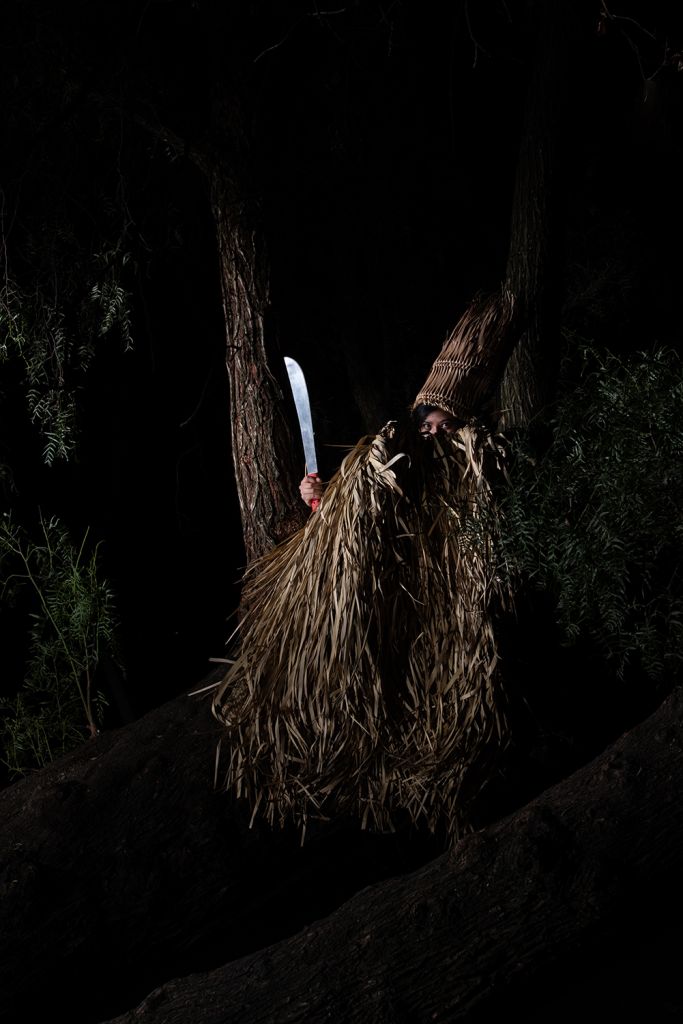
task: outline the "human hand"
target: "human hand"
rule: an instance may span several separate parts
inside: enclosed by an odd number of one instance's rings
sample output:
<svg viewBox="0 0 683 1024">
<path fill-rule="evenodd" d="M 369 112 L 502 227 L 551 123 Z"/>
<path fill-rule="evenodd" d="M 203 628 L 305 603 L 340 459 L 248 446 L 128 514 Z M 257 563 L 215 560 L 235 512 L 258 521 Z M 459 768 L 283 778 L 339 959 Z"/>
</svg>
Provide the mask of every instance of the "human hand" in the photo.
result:
<svg viewBox="0 0 683 1024">
<path fill-rule="evenodd" d="M 314 500 L 319 501 L 323 494 L 325 485 L 316 476 L 308 475 L 300 482 L 300 493 L 303 500 L 306 504 L 310 506 Z"/>
</svg>

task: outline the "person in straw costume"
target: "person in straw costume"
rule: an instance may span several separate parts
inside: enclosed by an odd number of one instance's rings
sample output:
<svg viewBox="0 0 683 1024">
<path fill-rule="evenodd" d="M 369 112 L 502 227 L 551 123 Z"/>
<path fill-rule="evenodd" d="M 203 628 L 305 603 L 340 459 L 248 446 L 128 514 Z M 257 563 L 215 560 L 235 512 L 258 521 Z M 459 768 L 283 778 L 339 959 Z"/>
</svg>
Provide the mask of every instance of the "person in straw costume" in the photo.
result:
<svg viewBox="0 0 683 1024">
<path fill-rule="evenodd" d="M 250 567 L 245 578 L 239 647 L 213 698 L 213 711 L 225 728 L 221 754 L 226 786 L 272 823 L 293 819 L 305 829 L 308 819 L 344 815 L 359 819 L 362 826 L 386 831 L 407 820 L 455 839 L 467 827 L 473 799 L 489 777 L 507 736 L 504 695 L 494 626 L 498 615 L 510 605 L 511 596 L 499 570 L 493 502 L 495 485 L 503 470 L 504 447 L 481 416 L 498 383 L 510 348 L 514 318 L 513 296 L 504 291 L 472 303 L 444 345 L 408 416 L 359 441 L 327 485 L 319 509 L 302 529 Z"/>
</svg>

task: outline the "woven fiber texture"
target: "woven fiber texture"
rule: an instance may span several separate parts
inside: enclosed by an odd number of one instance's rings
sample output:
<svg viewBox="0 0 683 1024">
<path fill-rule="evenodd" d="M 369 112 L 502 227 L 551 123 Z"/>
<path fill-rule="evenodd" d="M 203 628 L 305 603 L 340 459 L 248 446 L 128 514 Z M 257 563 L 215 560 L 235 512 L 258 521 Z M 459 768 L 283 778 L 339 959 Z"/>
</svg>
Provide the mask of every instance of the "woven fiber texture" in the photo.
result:
<svg viewBox="0 0 683 1024">
<path fill-rule="evenodd" d="M 491 398 L 498 384 L 514 340 L 513 328 L 516 322 L 515 303 L 511 293 L 503 289 L 491 296 L 477 298 L 471 303 L 446 341 L 413 405 L 425 404 L 435 406 L 466 422 L 479 414 L 487 400 Z"/>
</svg>

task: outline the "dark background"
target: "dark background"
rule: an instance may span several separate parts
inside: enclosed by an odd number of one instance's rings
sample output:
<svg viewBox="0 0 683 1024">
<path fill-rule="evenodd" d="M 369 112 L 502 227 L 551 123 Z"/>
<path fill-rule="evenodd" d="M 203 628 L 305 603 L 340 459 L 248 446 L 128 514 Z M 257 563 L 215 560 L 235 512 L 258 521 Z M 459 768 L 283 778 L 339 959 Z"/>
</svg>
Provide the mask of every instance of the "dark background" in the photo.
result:
<svg viewBox="0 0 683 1024">
<path fill-rule="evenodd" d="M 250 148 L 242 189 L 257 203 L 272 268 L 268 330 L 281 352 L 298 358 L 307 373 L 325 475 L 339 462 L 340 450 L 409 404 L 447 332 L 475 291 L 496 286 L 504 275 L 515 170 L 533 52 L 534 3 L 352 3 L 323 9 L 313 3 L 225 3 L 181 0 L 135 3 L 30 2 L 6 4 L 2 43 L 2 154 L 0 158 L 4 253 L 9 274 L 29 289 L 77 256 L 85 260 L 119 238 L 133 255 L 123 277 L 130 297 L 134 348 L 104 337 L 79 391 L 81 445 L 70 464 L 41 465 L 42 441 L 26 413 L 19 365 L 2 363 L 1 454 L 7 467 L 2 498 L 18 518 L 31 523 L 38 510 L 60 516 L 77 536 L 88 526 L 115 592 L 121 625 L 122 701 L 109 710 L 111 725 L 202 682 L 212 657 L 223 656 L 244 559 L 231 463 L 224 334 L 216 248 L 206 180 L 196 158 L 235 117 L 220 114 L 239 105 L 241 147 Z M 568 78 L 557 192 L 564 228 L 564 345 L 585 339 L 624 353 L 658 343 L 680 346 L 682 103 L 681 26 L 661 4 L 619 4 L 613 20 L 599 20 L 599 5 L 586 5 L 592 28 Z M 23 649 L 10 642 L 3 692 L 13 692 Z M 2 628 L 18 637 L 18 611 L 4 610 Z"/>
</svg>

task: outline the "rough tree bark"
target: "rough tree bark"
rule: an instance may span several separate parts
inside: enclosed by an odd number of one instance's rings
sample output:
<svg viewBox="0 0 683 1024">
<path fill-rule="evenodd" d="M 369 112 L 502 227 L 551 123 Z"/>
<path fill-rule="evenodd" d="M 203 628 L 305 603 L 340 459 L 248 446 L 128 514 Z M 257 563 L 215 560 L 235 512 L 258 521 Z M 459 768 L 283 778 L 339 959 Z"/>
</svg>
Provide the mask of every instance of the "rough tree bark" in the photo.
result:
<svg viewBox="0 0 683 1024">
<path fill-rule="evenodd" d="M 293 453 L 301 446 L 294 440 L 284 409 L 283 391 L 273 369 L 277 357 L 271 350 L 265 324 L 269 295 L 268 259 L 255 214 L 255 202 L 247 194 L 245 185 L 233 181 L 234 168 L 217 165 L 211 171 L 211 203 L 215 219 L 227 341 L 226 363 L 230 382 L 232 448 L 247 560 L 254 560 L 301 525 L 306 515 L 292 484 L 301 474 L 302 456 L 298 476 Z"/>
<path fill-rule="evenodd" d="M 431 844 L 421 850 L 389 836 L 373 836 L 347 824 L 322 826 L 302 850 L 296 830 L 274 833 L 263 827 L 248 828 L 248 821 L 224 793 L 213 788 L 213 763 L 219 731 L 205 698 L 180 697 L 123 729 L 96 737 L 68 757 L 0 792 L 0 1021 L 64 1017 L 74 1024 L 89 1024 L 126 1009 L 167 978 L 223 962 L 279 939 L 329 911 L 364 885 L 413 866 L 434 851 Z"/>
<path fill-rule="evenodd" d="M 211 139 L 187 153 L 206 180 L 215 228 L 218 264 L 226 337 L 226 365 L 230 389 L 230 425 L 234 468 L 247 563 L 260 556 L 305 524 L 309 513 L 300 501 L 296 485 L 302 474 L 303 456 L 300 439 L 292 425 L 295 411 L 287 393 L 283 360 L 266 322 L 269 308 L 270 268 L 254 177 L 250 169 L 250 140 L 238 91 L 217 80 L 214 89 L 224 97 L 216 101 Z M 179 155 L 186 154 L 185 142 L 169 129 L 149 125 L 143 118 L 135 120 Z"/>
<path fill-rule="evenodd" d="M 226 363 L 230 387 L 230 416 L 233 459 L 247 561 L 253 561 L 304 523 L 308 515 L 295 489 L 304 467 L 300 441 L 293 426 L 294 410 L 287 388 L 282 356 L 268 323 L 270 296 L 270 264 L 266 245 L 257 172 L 253 165 L 251 119 L 247 89 L 241 83 L 245 57 L 238 48 L 220 49 L 220 60 L 214 70 L 211 125 L 205 141 L 191 154 L 206 178 L 215 228 L 226 337 Z"/>
<path fill-rule="evenodd" d="M 660 710 L 581 771 L 505 821 L 469 838 L 410 877 L 380 883 L 319 924 L 311 925 L 364 886 L 422 863 L 434 849 L 330 825 L 301 849 L 296 834 L 251 830 L 226 796 L 213 790 L 211 765 L 217 731 L 204 701 L 181 697 L 117 732 L 100 736 L 60 762 L 0 793 L 0 1020 L 37 1020 L 41 1014 L 92 1024 L 137 1003 L 157 983 L 253 954 L 211 974 L 168 984 L 124 1020 L 175 1021 L 335 1020 L 374 1021 L 481 1020 L 497 999 L 525 998 L 525 1020 L 543 995 L 539 979 L 553 980 L 565 1000 L 578 977 L 591 981 L 597 971 L 614 978 L 621 955 L 653 961 L 652 923 L 647 920 L 648 905 L 661 917 L 658 934 L 668 936 L 681 898 L 678 870 L 683 852 L 683 809 L 678 796 L 683 779 L 683 699 L 676 693 Z M 261 954 L 252 952 L 307 926 L 298 936 Z M 564 961 L 571 983 L 560 972 Z"/>
<path fill-rule="evenodd" d="M 533 62 L 530 73 L 513 199 L 508 260 L 506 270 L 506 285 L 516 296 L 524 316 L 525 329 L 507 365 L 501 388 L 501 404 L 504 428 L 524 426 L 552 400 L 560 358 L 559 315 L 561 297 L 563 218 L 567 164 L 571 151 L 568 117 L 572 91 L 572 69 L 581 66 L 580 55 L 584 49 L 589 30 L 597 23 L 598 5 L 592 0 L 560 0 L 556 3 L 531 3 L 536 34 Z"/>
<path fill-rule="evenodd" d="M 267 1022 L 424 1024 L 435 1021 L 491 1021 L 503 1014 L 528 1020 L 575 1020 L 590 999 L 597 1020 L 626 1010 L 625 1019 L 680 1019 L 683 999 L 677 990 L 676 943 L 683 892 L 679 871 L 683 852 L 683 807 L 679 796 L 683 775 L 683 701 L 678 691 L 651 717 L 608 749 L 602 756 L 500 824 L 462 840 L 453 851 L 407 877 L 386 882 L 360 893 L 333 915 L 288 940 L 211 972 L 162 985 L 134 1010 L 116 1019 L 116 1024 L 263 1024 Z"/>
</svg>

